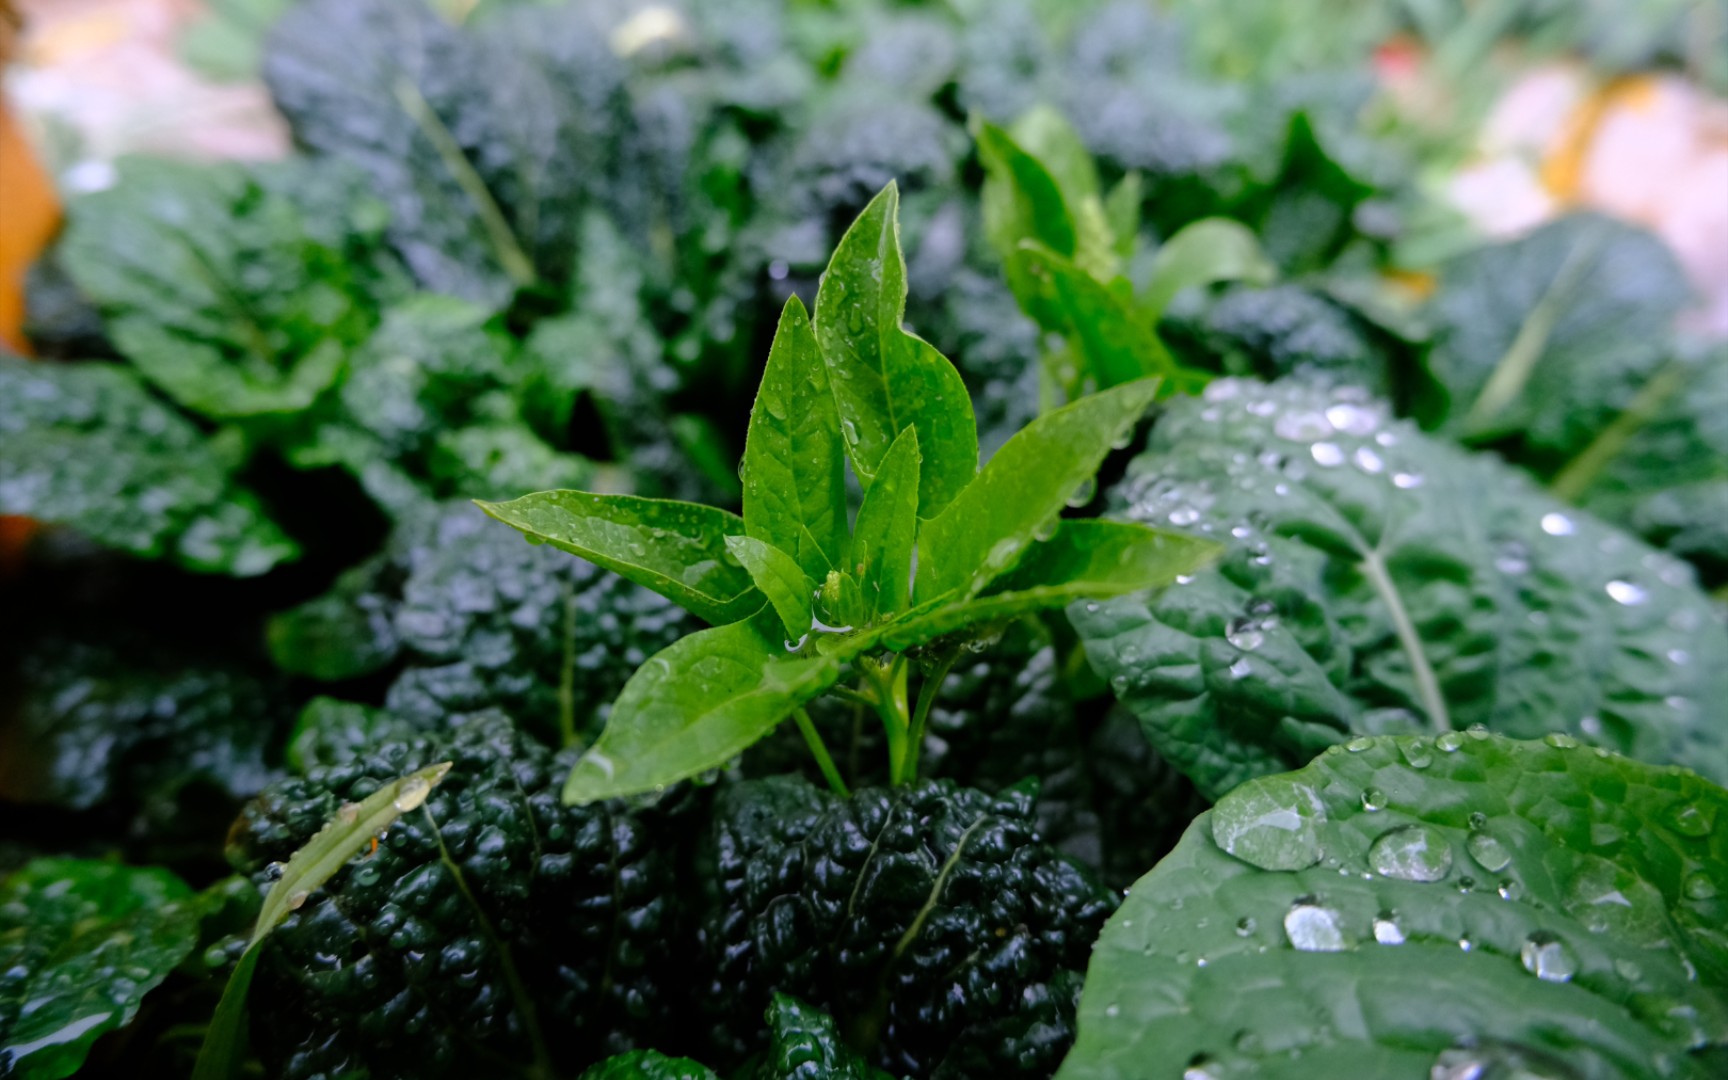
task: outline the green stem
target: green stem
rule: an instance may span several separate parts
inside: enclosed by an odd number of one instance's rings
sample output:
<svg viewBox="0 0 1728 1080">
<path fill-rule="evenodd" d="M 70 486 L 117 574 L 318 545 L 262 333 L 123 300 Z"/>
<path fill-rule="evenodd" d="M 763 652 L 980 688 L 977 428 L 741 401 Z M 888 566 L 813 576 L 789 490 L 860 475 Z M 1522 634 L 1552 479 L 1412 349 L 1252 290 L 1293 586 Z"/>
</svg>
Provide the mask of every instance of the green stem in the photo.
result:
<svg viewBox="0 0 1728 1080">
<path fill-rule="evenodd" d="M 911 721 L 906 745 L 897 763 L 893 782 L 897 785 L 912 783 L 916 777 L 927 718 L 934 701 L 957 658 L 957 654 L 951 653 L 941 661 L 923 680 Z"/>
<path fill-rule="evenodd" d="M 910 725 L 906 694 L 906 663 L 904 656 L 896 655 L 886 667 L 866 659 L 856 666 L 873 691 L 872 704 L 882 721 L 887 742 L 891 779 L 896 775 L 899 763 L 904 756 L 907 736 Z"/>
<path fill-rule="evenodd" d="M 806 709 L 801 707 L 794 711 L 793 718 L 817 762 L 818 766 L 832 790 L 843 798 L 850 798 L 850 792 Z"/>
<path fill-rule="evenodd" d="M 1645 383 L 1633 400 L 1581 453 L 1564 467 L 1550 482 L 1550 489 L 1558 498 L 1575 503 L 1608 464 L 1621 452 L 1628 441 L 1649 422 L 1667 401 L 1684 386 L 1687 369 L 1683 364 L 1670 362 Z"/>
<path fill-rule="evenodd" d="M 1463 426 L 1465 438 L 1478 437 L 1524 389 L 1543 355 L 1573 293 L 1590 269 L 1590 262 L 1600 246 L 1599 238 L 1592 233 L 1571 249 L 1555 277 L 1526 318 L 1514 340 L 1496 366 L 1464 418 Z"/>
<path fill-rule="evenodd" d="M 1361 565 L 1366 575 L 1387 608 L 1397 637 L 1411 664 L 1412 675 L 1420 701 L 1431 722 L 1437 730 L 1443 732 L 1452 730 L 1449 712 L 1436 675 L 1426 655 L 1423 643 L 1380 552 L 1374 549 L 1365 553 Z"/>
</svg>

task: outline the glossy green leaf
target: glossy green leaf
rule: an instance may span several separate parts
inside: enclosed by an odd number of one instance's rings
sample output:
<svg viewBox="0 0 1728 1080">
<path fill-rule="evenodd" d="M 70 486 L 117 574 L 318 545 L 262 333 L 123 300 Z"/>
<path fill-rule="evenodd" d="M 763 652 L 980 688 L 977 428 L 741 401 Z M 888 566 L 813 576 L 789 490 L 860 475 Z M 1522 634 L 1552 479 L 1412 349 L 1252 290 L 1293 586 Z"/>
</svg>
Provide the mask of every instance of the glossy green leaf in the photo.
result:
<svg viewBox="0 0 1728 1080">
<path fill-rule="evenodd" d="M 1158 249 L 1153 261 L 1148 285 L 1138 307 L 1155 323 L 1181 289 L 1239 280 L 1252 285 L 1267 285 L 1277 279 L 1277 269 L 1262 249 L 1254 233 L 1239 222 L 1226 218 L 1207 218 L 1189 224 L 1177 232 Z"/>
<path fill-rule="evenodd" d="M 915 594 L 920 602 L 952 592 L 968 598 L 1015 565 L 1041 529 L 1048 528 L 1075 493 L 1091 480 L 1114 443 L 1124 442 L 1157 393 L 1157 379 L 1142 379 L 1087 397 L 1038 418 L 1004 443 L 972 484 L 940 515 L 924 523 L 918 538 L 918 569 Z"/>
<path fill-rule="evenodd" d="M 1077 234 L 1067 201 L 1055 176 L 1004 129 L 983 120 L 974 126 L 980 160 L 986 169 L 986 180 L 980 196 L 986 234 L 1002 259 L 1010 260 L 1023 241 L 1034 240 L 1062 256 L 1072 257 L 1076 252 Z"/>
<path fill-rule="evenodd" d="M 898 436 L 884 460 L 876 482 L 863 498 L 845 562 L 847 572 L 855 576 L 865 605 L 865 620 L 904 611 L 909 603 L 913 552 L 918 523 L 919 448 L 916 428 L 908 428 Z"/>
<path fill-rule="evenodd" d="M 1424 435 L 1364 392 L 1226 379 L 1211 385 L 1204 398 L 1172 401 L 1112 497 L 1111 516 L 1220 540 L 1228 549 L 1217 567 L 1153 598 L 1132 596 L 1068 609 L 1092 665 L 1137 716 L 1158 751 L 1214 799 L 1245 779 L 1297 767 L 1328 746 L 1359 734 L 1436 733 L 1479 725 L 1529 739 L 1556 731 L 1652 762 L 1683 764 L 1715 779 L 1728 779 L 1728 730 L 1717 720 L 1728 693 L 1728 631 L 1687 565 L 1545 494 L 1505 464 Z"/>
<path fill-rule="evenodd" d="M 845 452 L 828 370 L 802 302 L 795 295 L 786 301 L 751 414 L 744 453 L 743 514 L 748 535 L 794 555 L 806 575 L 819 580 L 840 558 L 847 544 L 847 513 L 845 483 Z"/>
<path fill-rule="evenodd" d="M 1085 599 L 1099 599 L 1169 585 L 1180 575 L 1194 574 L 1217 560 L 1222 547 L 1206 540 L 1129 523 L 1081 519 L 1061 521 L 1049 539 L 1036 542 L 1012 570 L 994 581 L 982 595 L 955 602 L 936 602 L 895 623 L 884 635 L 884 645 L 891 649 L 906 648 L 977 625 L 988 624 Z"/>
<path fill-rule="evenodd" d="M 902 329 L 906 292 L 906 271 L 898 236 L 898 189 L 892 182 L 869 204 L 845 234 L 832 257 L 819 288 L 815 326 L 839 412 L 843 439 L 853 468 L 866 490 L 873 482 L 896 436 L 908 426 L 917 428 L 923 456 L 919 502 L 922 514 L 933 515 L 946 506 L 977 472 L 977 437 L 970 397 L 958 372 L 933 346 Z"/>
<path fill-rule="evenodd" d="M 132 373 L 117 365 L 92 363 L 59 364 L 0 357 L 0 514 L 24 515 L 77 529 L 98 543 L 145 558 L 170 558 L 188 569 L 239 576 L 255 576 L 298 554 L 298 546 L 266 516 L 256 496 L 234 480 L 235 463 L 195 425 L 151 394 Z"/>
<path fill-rule="evenodd" d="M 635 1050 L 609 1058 L 589 1068 L 581 1074 L 580 1080 L 718 1080 L 716 1074 L 696 1061 L 685 1058 L 672 1058 L 652 1050 Z"/>
<path fill-rule="evenodd" d="M 793 558 L 777 547 L 752 537 L 730 536 L 725 538 L 727 548 L 749 573 L 758 590 L 764 595 L 779 616 L 790 639 L 796 642 L 810 631 L 813 601 L 816 585 L 800 568 Z"/>
<path fill-rule="evenodd" d="M 236 1075 L 245 1056 L 247 1037 L 247 997 L 262 944 L 288 914 L 306 904 L 308 898 L 399 817 L 422 806 L 431 790 L 449 773 L 452 763 L 446 762 L 427 767 L 384 785 L 360 802 L 342 805 L 324 827 L 292 855 L 265 897 L 246 950 L 228 981 L 201 1046 L 193 1080 L 225 1080 Z"/>
<path fill-rule="evenodd" d="M 1298 772 L 1249 781 L 1193 822 L 1178 847 L 1134 886 L 1094 950 L 1080 1011 L 1079 1036 L 1058 1080 L 1122 1080 L 1152 1076 L 1297 1078 L 1347 1076 L 1424 1080 L 1434 1077 L 1685 1078 L 1717 1076 L 1728 1033 L 1728 792 L 1685 770 L 1653 766 L 1583 747 L 1565 735 L 1524 743 L 1480 731 L 1437 737 L 1363 738 L 1332 749 Z"/>
<path fill-rule="evenodd" d="M 800 705 L 822 693 L 839 679 L 845 661 L 869 641 L 864 634 L 847 639 L 849 649 L 831 655 L 809 647 L 795 652 L 787 648 L 780 618 L 766 605 L 752 617 L 692 634 L 650 658 L 629 681 L 613 706 L 605 731 L 570 773 L 564 792 L 566 802 L 583 803 L 653 790 L 721 766 L 764 736 Z"/>
<path fill-rule="evenodd" d="M 676 501 L 570 491 L 545 491 L 502 503 L 478 503 L 486 513 L 535 539 L 584 558 L 667 597 L 716 626 L 739 620 L 761 606 L 762 600 L 749 575 L 727 548 L 726 537 L 746 534 L 742 518 L 718 508 Z"/>
<path fill-rule="evenodd" d="M 191 890 L 168 870 L 71 859 L 41 859 L 30 862 L 0 883 L 0 1055 L 0 1075 L 27 1080 L 54 1080 L 77 1073 L 96 1038 L 130 1023 L 144 997 L 190 954 L 198 940 L 198 913 Z"/>
</svg>

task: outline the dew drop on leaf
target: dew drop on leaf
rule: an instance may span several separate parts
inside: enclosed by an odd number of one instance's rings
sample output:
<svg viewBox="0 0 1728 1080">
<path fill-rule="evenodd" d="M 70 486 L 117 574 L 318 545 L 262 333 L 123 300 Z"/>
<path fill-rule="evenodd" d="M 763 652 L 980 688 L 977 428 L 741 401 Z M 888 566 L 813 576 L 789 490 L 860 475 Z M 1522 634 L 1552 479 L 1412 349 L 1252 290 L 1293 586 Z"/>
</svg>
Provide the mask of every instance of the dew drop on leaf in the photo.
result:
<svg viewBox="0 0 1728 1080">
<path fill-rule="evenodd" d="M 1688 837 L 1697 838 L 1707 837 L 1712 831 L 1713 823 L 1710 817 L 1696 805 L 1686 804 L 1671 810 L 1670 819 L 1675 830 Z"/>
<path fill-rule="evenodd" d="M 1684 890 L 1687 897 L 1691 899 L 1701 901 L 1712 899 L 1718 894 L 1717 884 L 1703 871 L 1695 871 L 1686 878 L 1684 885 Z"/>
<path fill-rule="evenodd" d="M 1405 934 L 1396 921 L 1395 914 L 1390 911 L 1383 911 L 1373 921 L 1372 926 L 1374 937 L 1379 944 L 1398 945 L 1405 943 L 1406 939 Z"/>
<path fill-rule="evenodd" d="M 1453 852 L 1445 837 L 1434 828 L 1419 823 L 1392 829 L 1378 837 L 1370 847 L 1368 857 L 1370 865 L 1382 876 L 1416 882 L 1433 882 L 1444 878 L 1452 866 Z"/>
<path fill-rule="evenodd" d="M 1442 751 L 1448 753 L 1453 753 L 1460 749 L 1464 742 L 1464 737 L 1461 733 L 1450 731 L 1439 735 L 1435 741 L 1435 746 Z"/>
<path fill-rule="evenodd" d="M 1226 795 L 1212 811 L 1211 827 L 1214 840 L 1225 852 L 1263 870 L 1290 871 L 1305 869 L 1321 859 L 1318 827 L 1328 820 L 1324 806 L 1314 789 L 1277 776 L 1242 784 Z"/>
<path fill-rule="evenodd" d="M 1379 789 L 1372 788 L 1362 792 L 1361 801 L 1363 809 L 1368 812 L 1376 812 L 1382 810 L 1386 804 L 1386 794 Z"/>
<path fill-rule="evenodd" d="M 1310 449 L 1310 453 L 1316 463 L 1324 467 L 1332 467 L 1342 464 L 1345 459 L 1345 454 L 1339 446 L 1330 442 L 1315 442 Z"/>
<path fill-rule="evenodd" d="M 1626 606 L 1635 606 L 1644 603 L 1648 596 L 1647 591 L 1638 585 L 1622 580 L 1616 579 L 1609 582 L 1605 587 L 1607 593 L 1616 602 Z"/>
<path fill-rule="evenodd" d="M 1318 904 L 1310 897 L 1296 901 L 1284 918 L 1285 932 L 1292 946 L 1300 951 L 1317 952 L 1337 952 L 1349 948 L 1340 914 L 1335 910 Z"/>
<path fill-rule="evenodd" d="M 393 802 L 395 809 L 403 813 L 414 810 L 424 803 L 431 789 L 430 783 L 423 776 L 412 776 L 402 783 Z"/>
<path fill-rule="evenodd" d="M 1511 861 L 1511 856 L 1502 843 L 1492 835 L 1485 832 L 1473 832 L 1466 842 L 1467 851 L 1474 860 L 1485 869 L 1491 872 L 1497 872 L 1505 868 Z"/>
<path fill-rule="evenodd" d="M 1555 512 L 1551 512 L 1544 515 L 1540 520 L 1540 526 L 1545 533 L 1552 536 L 1569 536 L 1576 530 L 1572 520 L 1563 514 Z"/>
<path fill-rule="evenodd" d="M 1520 959 L 1526 970 L 1547 981 L 1568 982 L 1577 971 L 1576 959 L 1562 942 L 1554 935 L 1545 931 L 1536 931 L 1529 935 L 1520 948 Z"/>
</svg>

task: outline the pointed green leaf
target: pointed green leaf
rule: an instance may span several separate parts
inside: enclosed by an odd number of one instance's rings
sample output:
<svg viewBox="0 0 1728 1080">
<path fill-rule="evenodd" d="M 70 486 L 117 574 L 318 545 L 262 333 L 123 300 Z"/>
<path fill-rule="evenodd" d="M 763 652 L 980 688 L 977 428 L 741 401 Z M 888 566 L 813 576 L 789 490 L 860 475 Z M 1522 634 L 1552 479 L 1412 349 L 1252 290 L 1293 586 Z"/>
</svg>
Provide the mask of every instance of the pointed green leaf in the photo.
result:
<svg viewBox="0 0 1728 1080">
<path fill-rule="evenodd" d="M 983 120 L 976 124 L 975 140 L 987 175 L 981 197 L 986 236 L 1005 261 L 1011 258 L 1023 241 L 1034 240 L 1063 255 L 1072 256 L 1076 251 L 1077 233 L 1067 200 L 1054 174 L 1003 129 Z"/>
<path fill-rule="evenodd" d="M 1144 185 L 1142 174 L 1137 171 L 1132 171 L 1123 176 L 1104 199 L 1105 218 L 1114 242 L 1115 253 L 1119 259 L 1128 259 L 1133 253 L 1140 227 Z"/>
<path fill-rule="evenodd" d="M 968 599 L 1019 561 L 1038 532 L 1054 520 L 1077 489 L 1091 480 L 1114 442 L 1121 441 L 1152 402 L 1158 389 L 1158 379 L 1141 379 L 1088 397 L 1041 416 L 1008 440 L 979 475 L 943 513 L 924 524 L 917 541 L 918 565 L 916 596 L 920 602 L 957 590 Z"/>
<path fill-rule="evenodd" d="M 1012 264 L 1042 288 L 1055 323 L 1044 328 L 1067 336 L 1101 389 L 1149 375 L 1177 376 L 1182 371 L 1153 330 L 1151 324 L 1102 283 L 1070 260 L 1047 248 L 1028 242 L 1016 252 Z"/>
<path fill-rule="evenodd" d="M 1277 269 L 1261 247 L 1257 236 L 1241 223 L 1225 218 L 1209 218 L 1191 223 L 1180 230 L 1159 248 L 1153 262 L 1149 285 L 1140 305 L 1144 317 L 1155 324 L 1176 294 L 1184 288 L 1228 281 L 1241 281 L 1256 285 L 1268 285 L 1277 278 Z"/>
<path fill-rule="evenodd" d="M 829 372 L 847 454 L 864 488 L 869 489 L 895 437 L 908 426 L 917 427 L 923 456 L 920 484 L 920 508 L 934 515 L 977 473 L 976 426 L 969 395 L 956 369 L 931 345 L 901 328 L 906 294 L 906 272 L 898 238 L 898 190 L 892 182 L 863 211 L 840 242 L 820 283 L 815 330 Z"/>
<path fill-rule="evenodd" d="M 803 303 L 794 295 L 785 304 L 750 418 L 744 456 L 743 513 L 747 534 L 795 556 L 804 573 L 818 580 L 846 549 L 847 521 L 843 449 L 839 418 L 826 367 Z"/>
<path fill-rule="evenodd" d="M 848 572 L 857 576 L 867 620 L 905 610 L 909 603 L 913 548 L 917 527 L 919 468 L 917 429 L 908 428 L 897 437 L 883 461 L 876 483 L 865 496 L 857 518 L 846 562 Z"/>
<path fill-rule="evenodd" d="M 857 649 L 827 655 L 809 647 L 797 654 L 786 650 L 780 618 L 766 605 L 751 618 L 691 634 L 649 659 L 630 680 L 616 701 L 603 734 L 572 770 L 563 792 L 567 803 L 581 803 L 649 791 L 721 766 L 768 733 L 795 709 L 836 683 L 847 660 L 869 642 L 869 635 L 852 635 L 860 643 Z"/>
<path fill-rule="evenodd" d="M 730 512 L 694 503 L 572 491 L 544 491 L 501 503 L 477 503 L 486 513 L 536 539 L 579 556 L 667 597 L 715 626 L 737 621 L 761 606 L 762 598 L 751 578 L 727 548 L 726 537 L 746 534 L 745 521 Z"/>
<path fill-rule="evenodd" d="M 1223 549 L 1217 544 L 1185 534 L 1152 529 L 1138 524 L 1095 520 L 1063 520 L 1050 540 L 1036 543 L 1014 569 L 994 582 L 984 594 L 965 601 L 935 605 L 896 622 L 883 635 L 883 645 L 890 650 L 903 650 L 972 626 L 1007 619 L 1085 599 L 1100 599 L 1167 585 L 1214 562 Z"/>
<path fill-rule="evenodd" d="M 810 629 L 815 583 L 802 571 L 792 557 L 777 547 L 752 537 L 728 536 L 725 541 L 728 549 L 743 565 L 759 589 L 780 616 L 789 639 L 797 643 Z"/>
</svg>

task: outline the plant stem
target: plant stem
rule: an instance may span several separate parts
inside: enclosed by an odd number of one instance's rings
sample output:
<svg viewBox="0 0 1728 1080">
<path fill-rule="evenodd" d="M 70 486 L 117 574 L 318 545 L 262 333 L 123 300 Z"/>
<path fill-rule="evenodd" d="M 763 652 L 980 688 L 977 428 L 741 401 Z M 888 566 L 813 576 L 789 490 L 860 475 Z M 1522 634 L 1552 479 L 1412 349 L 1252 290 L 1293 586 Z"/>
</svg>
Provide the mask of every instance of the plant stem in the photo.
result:
<svg viewBox="0 0 1728 1080">
<path fill-rule="evenodd" d="M 1621 451 L 1634 435 L 1651 421 L 1664 404 L 1684 387 L 1688 371 L 1683 364 L 1670 362 L 1645 383 L 1629 405 L 1575 458 L 1554 476 L 1549 485 L 1551 492 L 1565 501 L 1576 502 L 1604 469 Z"/>
<path fill-rule="evenodd" d="M 816 760 L 819 767 L 832 790 L 844 798 L 850 798 L 850 792 L 806 709 L 800 706 L 793 714 L 794 720 Z"/>
<path fill-rule="evenodd" d="M 905 747 L 895 765 L 893 782 L 897 785 L 911 783 L 916 778 L 922 743 L 928 715 L 934 700 L 957 658 L 957 654 L 951 653 L 939 662 L 938 666 L 924 678 L 912 717 Z"/>
</svg>

